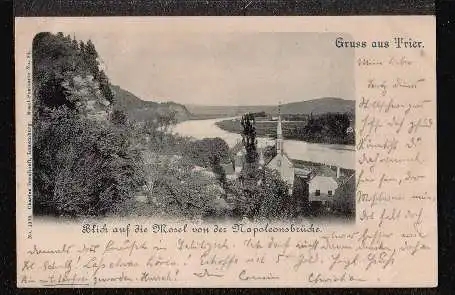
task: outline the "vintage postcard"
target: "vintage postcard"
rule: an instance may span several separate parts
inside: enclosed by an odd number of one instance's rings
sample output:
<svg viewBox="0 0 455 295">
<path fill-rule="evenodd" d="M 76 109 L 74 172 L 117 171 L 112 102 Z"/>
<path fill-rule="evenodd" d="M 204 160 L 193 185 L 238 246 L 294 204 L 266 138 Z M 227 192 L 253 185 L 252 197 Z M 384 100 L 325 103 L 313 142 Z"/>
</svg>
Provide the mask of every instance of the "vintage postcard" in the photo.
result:
<svg viewBox="0 0 455 295">
<path fill-rule="evenodd" d="M 437 287 L 436 105 L 436 41 L 434 16 L 348 16 L 344 17 L 168 17 L 15 18 L 17 200 L 17 285 L 21 287 L 111 287 Z"/>
</svg>

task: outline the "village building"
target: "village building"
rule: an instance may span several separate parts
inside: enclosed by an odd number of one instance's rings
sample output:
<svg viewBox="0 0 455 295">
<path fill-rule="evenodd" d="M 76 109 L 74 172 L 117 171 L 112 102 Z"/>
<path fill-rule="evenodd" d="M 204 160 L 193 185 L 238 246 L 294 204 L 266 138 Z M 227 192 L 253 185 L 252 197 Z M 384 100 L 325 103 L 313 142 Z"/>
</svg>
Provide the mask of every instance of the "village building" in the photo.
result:
<svg viewBox="0 0 455 295">
<path fill-rule="evenodd" d="M 343 188 L 349 183 L 355 182 L 354 175 L 345 176 L 340 167 L 334 167 L 310 162 L 306 163 L 298 159 L 291 159 L 284 149 L 283 140 L 281 113 L 279 108 L 277 120 L 276 153 L 275 157 L 266 162 L 265 166 L 278 172 L 283 180 L 289 185 L 290 193 L 297 205 L 303 206 L 314 205 L 320 205 L 332 207 L 339 207 L 345 205 L 348 192 Z"/>
<path fill-rule="evenodd" d="M 294 181 L 296 177 L 296 172 L 298 172 L 297 177 L 301 177 L 305 178 L 309 177 L 309 170 L 307 170 L 303 167 L 297 168 L 292 161 L 284 151 L 283 144 L 282 124 L 281 120 L 280 107 L 279 109 L 277 122 L 276 145 L 276 156 L 271 159 L 265 166 L 269 168 L 278 171 L 282 179 L 289 185 L 290 189 L 290 193 L 292 194 L 293 187 Z"/>
<path fill-rule="evenodd" d="M 337 181 L 333 177 L 321 176 L 317 175 L 310 179 L 308 186 L 309 202 L 317 202 L 326 203 L 331 202 L 338 187 Z"/>
<path fill-rule="evenodd" d="M 281 112 L 279 107 L 278 109 L 276 137 L 275 144 L 276 154 L 274 157 L 266 159 L 264 156 L 264 148 L 258 148 L 259 158 L 259 167 L 265 167 L 278 172 L 281 177 L 288 185 L 292 204 L 301 208 L 319 207 L 340 208 L 352 211 L 354 207 L 354 196 L 352 195 L 355 190 L 355 178 L 353 173 L 348 175 L 345 169 L 317 163 L 306 162 L 300 159 L 293 159 L 289 157 L 284 148 Z M 245 166 L 245 156 L 246 152 L 243 144 L 240 139 L 230 150 L 232 162 L 228 164 L 223 164 L 228 179 L 234 179 L 238 177 Z"/>
</svg>

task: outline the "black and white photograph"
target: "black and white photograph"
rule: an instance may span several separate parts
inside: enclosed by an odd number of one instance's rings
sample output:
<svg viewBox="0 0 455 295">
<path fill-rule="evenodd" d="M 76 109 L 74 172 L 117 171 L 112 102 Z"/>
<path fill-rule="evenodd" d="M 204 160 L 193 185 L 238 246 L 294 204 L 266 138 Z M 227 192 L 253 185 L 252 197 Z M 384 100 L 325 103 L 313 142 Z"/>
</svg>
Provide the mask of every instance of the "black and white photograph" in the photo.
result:
<svg viewBox="0 0 455 295">
<path fill-rule="evenodd" d="M 433 287 L 438 285 L 437 95 L 435 18 L 431 16 L 399 16 L 364 17 L 350 16 L 298 17 L 49 17 L 16 19 L 15 33 L 16 187 L 17 285 L 23 288 L 182 288 L 334 288 Z"/>
<path fill-rule="evenodd" d="M 271 221 L 298 221 L 355 223 L 356 184 L 355 163 L 355 62 L 354 48 L 338 49 L 334 42 L 338 38 L 350 39 L 348 34 L 297 32 L 208 32 L 162 33 L 143 29 L 135 31 L 98 30 L 94 27 L 92 31 L 52 31 L 39 33 L 34 37 L 32 50 L 33 118 L 33 213 L 35 217 L 58 218 L 147 217 L 159 219 L 213 221 L 247 220 L 252 222 Z"/>
</svg>

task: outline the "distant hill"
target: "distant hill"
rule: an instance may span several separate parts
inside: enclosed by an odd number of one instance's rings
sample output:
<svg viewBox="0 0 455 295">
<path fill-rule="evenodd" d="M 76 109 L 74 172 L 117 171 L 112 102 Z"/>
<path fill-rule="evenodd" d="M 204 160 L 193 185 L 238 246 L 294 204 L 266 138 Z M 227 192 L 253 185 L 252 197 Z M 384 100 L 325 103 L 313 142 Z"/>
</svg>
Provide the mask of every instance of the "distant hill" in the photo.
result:
<svg viewBox="0 0 455 295">
<path fill-rule="evenodd" d="M 308 114 L 312 113 L 315 115 L 326 113 L 355 113 L 355 100 L 346 100 L 339 98 L 323 98 L 304 101 L 300 102 L 288 103 L 281 106 L 281 112 L 284 114 Z M 275 107 L 272 113 L 277 113 L 279 108 Z"/>
<path fill-rule="evenodd" d="M 346 100 L 339 98 L 325 97 L 327 98 L 322 98 L 298 102 L 289 103 L 281 105 L 281 110 L 282 114 L 308 114 L 312 113 L 315 115 L 325 113 L 355 113 L 355 100 Z M 273 105 L 253 106 L 215 106 L 193 105 L 186 105 L 187 109 L 196 117 L 214 117 L 212 118 L 221 117 L 228 117 L 239 116 L 247 112 L 261 112 L 263 111 L 270 114 L 278 114 L 278 107 Z"/>
<path fill-rule="evenodd" d="M 111 85 L 111 89 L 114 95 L 116 108 L 125 111 L 131 119 L 138 121 L 144 121 L 155 118 L 159 114 L 164 114 L 168 112 L 175 112 L 178 121 L 182 121 L 190 119 L 192 115 L 184 105 L 172 102 L 166 102 L 160 103 L 152 101 L 145 101 L 139 98 L 132 93 L 116 85 Z"/>
</svg>

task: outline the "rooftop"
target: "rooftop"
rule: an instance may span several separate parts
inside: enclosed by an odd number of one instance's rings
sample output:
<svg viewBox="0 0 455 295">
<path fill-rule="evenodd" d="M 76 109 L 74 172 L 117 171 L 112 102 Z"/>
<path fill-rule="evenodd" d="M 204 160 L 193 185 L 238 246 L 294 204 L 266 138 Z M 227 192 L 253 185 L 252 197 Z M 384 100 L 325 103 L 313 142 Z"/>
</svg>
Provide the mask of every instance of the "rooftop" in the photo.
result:
<svg viewBox="0 0 455 295">
<path fill-rule="evenodd" d="M 312 172 L 312 170 L 308 168 L 295 168 L 294 172 L 296 176 L 305 177 L 305 178 L 310 176 Z"/>
</svg>

